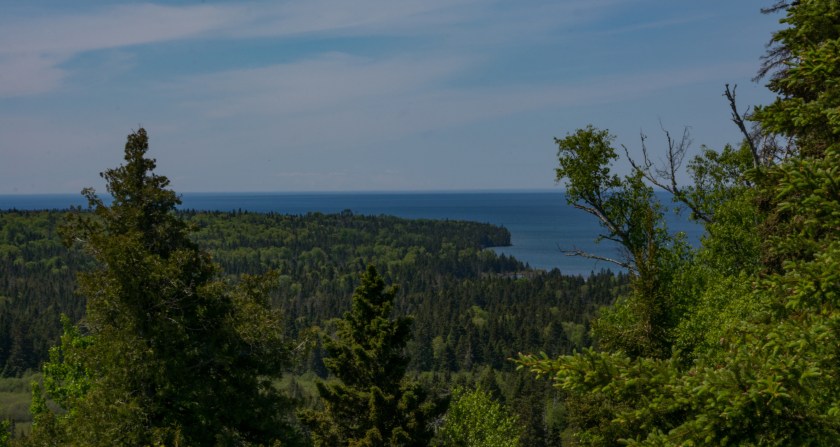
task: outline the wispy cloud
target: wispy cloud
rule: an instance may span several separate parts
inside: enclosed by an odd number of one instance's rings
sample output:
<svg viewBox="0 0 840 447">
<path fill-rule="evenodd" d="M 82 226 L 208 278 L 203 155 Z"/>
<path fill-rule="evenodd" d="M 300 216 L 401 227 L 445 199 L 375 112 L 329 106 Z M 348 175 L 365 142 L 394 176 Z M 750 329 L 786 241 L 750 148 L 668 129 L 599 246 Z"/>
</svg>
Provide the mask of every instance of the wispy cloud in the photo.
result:
<svg viewBox="0 0 840 447">
<path fill-rule="evenodd" d="M 235 70 L 209 75 L 185 78 L 165 86 L 162 94 L 172 97 L 185 116 L 201 116 L 210 123 L 216 120 L 255 123 L 273 123 L 269 128 L 284 139 L 308 146 L 327 147 L 344 144 L 366 144 L 404 138 L 426 131 L 442 129 L 537 110 L 585 105 L 615 103 L 641 97 L 656 91 L 711 81 L 723 81 L 738 73 L 751 73 L 751 64 L 727 63 L 664 70 L 660 69 L 591 78 L 580 82 L 550 82 L 479 87 L 461 86 L 453 82 L 473 62 L 456 58 L 427 56 L 415 60 L 396 56 L 375 61 L 341 54 L 331 54 L 308 60 L 250 70 Z"/>
<path fill-rule="evenodd" d="M 67 73 L 57 65 L 66 60 L 67 56 L 31 54 L 24 53 L 11 55 L 5 54 L 0 54 L 0 97 L 26 96 L 43 93 L 55 89 Z"/>
<path fill-rule="evenodd" d="M 278 189 L 299 186 L 312 189 L 388 187 L 393 184 L 435 187 L 510 184 L 531 185 L 552 161 L 539 135 L 550 135 L 559 120 L 564 128 L 583 120 L 596 122 L 608 114 L 633 129 L 643 116 L 665 113 L 673 92 L 686 93 L 678 105 L 693 125 L 692 114 L 718 113 L 715 104 L 698 109 L 710 97 L 710 85 L 750 79 L 756 62 L 744 55 L 760 54 L 765 38 L 749 39 L 761 26 L 744 18 L 746 7 L 715 0 L 716 9 L 659 0 L 310 0 L 137 3 L 120 1 L 118 6 L 101 6 L 95 2 L 37 10 L 22 5 L 0 15 L 0 134 L 7 136 L 0 144 L 0 191 L 31 183 L 31 190 L 48 191 L 80 177 L 95 178 L 99 169 L 119 163 L 119 142 L 132 125 L 149 127 L 161 165 L 177 167 L 174 177 L 192 189 Z M 698 34 L 708 11 L 741 9 L 734 19 L 714 21 L 721 29 Z M 509 170 L 510 177 L 500 181 L 498 172 Z M 510 166 L 514 149 L 518 166 Z"/>
<path fill-rule="evenodd" d="M 140 4 L 113 6 L 82 13 L 64 14 L 28 19 L 12 18 L 0 19 L 0 68 L 5 84 L 0 90 L 0 97 L 46 92 L 56 88 L 69 72 L 60 65 L 80 54 L 93 51 L 163 43 L 187 39 L 235 39 L 310 35 L 323 36 L 355 36 L 424 35 L 447 40 L 450 45 L 477 43 L 487 48 L 530 36 L 537 38 L 542 31 L 565 24 L 585 22 L 611 9 L 619 0 L 537 2 L 517 4 L 515 8 L 503 2 L 480 0 L 409 0 L 397 2 L 385 0 L 309 0 L 272 3 L 239 3 L 183 6 L 168 6 L 156 4 Z"/>
<path fill-rule="evenodd" d="M 219 6 L 172 7 L 150 4 L 116 6 L 85 14 L 54 16 L 21 21 L 8 21 L 0 26 L 0 52 L 8 54 L 72 54 L 87 51 L 166 41 L 191 37 L 241 21 L 243 14 L 238 8 Z"/>
<path fill-rule="evenodd" d="M 187 77 L 166 86 L 164 90 L 177 97 L 184 98 L 184 105 L 202 110 L 208 117 L 227 117 L 244 114 L 286 114 L 303 115 L 313 112 L 325 112 L 339 108 L 355 108 L 361 103 L 390 100 L 410 92 L 423 93 L 466 68 L 470 64 L 466 58 L 444 57 L 411 57 L 397 56 L 381 59 L 362 58 L 340 53 L 331 53 L 292 63 L 275 65 L 258 69 L 234 70 L 207 75 Z"/>
<path fill-rule="evenodd" d="M 696 15 L 673 17 L 658 20 L 638 22 L 627 26 L 614 28 L 602 31 L 602 34 L 620 34 L 646 30 L 659 29 L 689 24 L 709 20 L 717 17 L 713 14 L 696 14 Z"/>
<path fill-rule="evenodd" d="M 3 82 L 0 88 L 0 96 L 20 96 L 47 92 L 58 87 L 68 72 L 60 66 L 78 54 L 90 51 L 169 41 L 198 36 L 223 26 L 230 26 L 243 16 L 235 8 L 202 6 L 184 7 L 171 7 L 148 4 L 111 7 L 87 14 L 65 15 L 14 21 L 9 18 L 0 23 L 0 76 Z"/>
</svg>

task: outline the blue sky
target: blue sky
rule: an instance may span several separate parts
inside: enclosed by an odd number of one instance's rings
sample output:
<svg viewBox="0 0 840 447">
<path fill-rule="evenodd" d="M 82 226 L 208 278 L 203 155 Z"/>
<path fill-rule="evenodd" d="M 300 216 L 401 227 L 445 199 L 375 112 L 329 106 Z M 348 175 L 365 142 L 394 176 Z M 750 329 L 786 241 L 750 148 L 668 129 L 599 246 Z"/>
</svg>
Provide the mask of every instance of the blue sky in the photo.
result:
<svg viewBox="0 0 840 447">
<path fill-rule="evenodd" d="M 0 194 L 75 193 L 85 186 L 103 187 L 97 173 L 120 163 L 126 134 L 143 125 L 150 134 L 150 155 L 158 160 L 158 173 L 169 176 L 176 191 L 303 191 L 553 189 L 556 149 L 553 139 L 590 123 L 613 132 L 633 153 L 639 153 L 639 132 L 646 132 L 652 152 L 662 147 L 660 123 L 675 134 L 690 125 L 695 151 L 702 145 L 717 148 L 740 141 L 722 94 L 725 83 L 737 84 L 741 108 L 768 102 L 773 98 L 762 85 L 751 82 L 771 32 L 779 28 L 778 16 L 761 15 L 760 8 L 773 2 L 752 0 L 667 1 L 663 0 L 297 0 L 289 1 L 179 1 L 156 3 L 86 1 L 0 2 Z"/>
</svg>

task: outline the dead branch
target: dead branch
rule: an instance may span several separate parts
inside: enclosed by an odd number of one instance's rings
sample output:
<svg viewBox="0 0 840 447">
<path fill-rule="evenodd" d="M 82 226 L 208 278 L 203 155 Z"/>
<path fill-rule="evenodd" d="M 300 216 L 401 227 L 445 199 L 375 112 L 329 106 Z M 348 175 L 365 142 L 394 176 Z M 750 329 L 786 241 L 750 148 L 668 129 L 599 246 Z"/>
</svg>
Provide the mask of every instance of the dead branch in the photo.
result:
<svg viewBox="0 0 840 447">
<path fill-rule="evenodd" d="M 740 130 L 744 136 L 749 146 L 753 159 L 755 168 L 758 169 L 761 167 L 761 163 L 758 149 L 754 141 L 753 135 L 747 130 L 744 120 L 747 116 L 745 113 L 743 116 L 738 112 L 735 97 L 736 85 L 730 90 L 730 85 L 726 83 L 724 96 L 726 97 L 729 102 L 732 114 L 732 120 Z"/>
<path fill-rule="evenodd" d="M 640 174 L 652 184 L 672 194 L 674 198 L 689 208 L 693 214 L 697 218 L 708 223 L 712 221 L 711 216 L 700 209 L 699 205 L 690 199 L 683 189 L 679 187 L 677 180 L 677 173 L 681 168 L 688 150 L 692 142 L 689 128 L 685 127 L 680 140 L 676 141 L 660 122 L 660 126 L 666 137 L 667 147 L 666 160 L 663 165 L 657 165 L 651 160 L 646 143 L 647 137 L 644 133 L 640 134 L 642 153 L 643 157 L 641 164 L 635 161 L 630 155 L 629 150 L 626 146 L 622 145 L 628 160 L 633 170 Z"/>
<path fill-rule="evenodd" d="M 558 247 L 563 254 L 567 256 L 576 256 L 608 262 L 619 266 L 626 269 L 633 274 L 637 274 L 637 269 L 631 263 L 603 256 L 597 255 L 575 248 L 569 250 L 565 250 L 559 247 Z"/>
</svg>

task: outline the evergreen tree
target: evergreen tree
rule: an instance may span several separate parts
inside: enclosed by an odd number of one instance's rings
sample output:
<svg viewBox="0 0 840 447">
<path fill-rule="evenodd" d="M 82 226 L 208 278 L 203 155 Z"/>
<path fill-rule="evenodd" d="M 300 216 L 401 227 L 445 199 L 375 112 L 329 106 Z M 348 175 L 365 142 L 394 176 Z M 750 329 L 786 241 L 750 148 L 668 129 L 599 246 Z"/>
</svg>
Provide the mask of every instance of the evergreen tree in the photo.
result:
<svg viewBox="0 0 840 447">
<path fill-rule="evenodd" d="M 788 26 L 773 34 L 758 77 L 769 76 L 768 88 L 779 96 L 771 105 L 756 108 L 755 118 L 768 135 L 778 134 L 788 140 L 788 151 L 807 157 L 818 157 L 831 147 L 836 148 L 840 139 L 840 115 L 837 110 L 840 100 L 840 88 L 836 85 L 840 72 L 840 4 L 834 0 L 805 0 L 793 1 L 781 0 L 763 12 L 785 11 L 785 17 L 779 21 Z"/>
<path fill-rule="evenodd" d="M 140 445 L 244 445 L 294 442 L 289 416 L 290 404 L 271 383 L 290 362 L 290 349 L 284 337 L 279 312 L 270 309 L 265 296 L 274 277 L 244 277 L 235 289 L 220 279 L 218 266 L 190 238 L 191 230 L 174 212 L 180 201 L 165 177 L 154 174 L 155 160 L 147 158 L 148 138 L 144 128 L 130 135 L 125 147 L 125 164 L 101 174 L 113 199 L 109 205 L 90 188 L 83 191 L 89 203 L 89 212 L 72 212 L 62 233 L 68 244 L 79 244 L 98 261 L 98 269 L 79 276 L 79 290 L 87 299 L 87 316 L 81 328 L 69 327 L 44 369 L 46 393 L 67 410 L 53 415 L 44 403 L 45 395 L 35 395 L 33 441 L 95 446 Z"/>
<path fill-rule="evenodd" d="M 390 319 L 396 289 L 387 286 L 372 265 L 361 275 L 361 283 L 353 294 L 351 308 L 342 319 L 334 320 L 336 334 L 323 343 L 327 353 L 324 363 L 337 380 L 317 384 L 324 407 L 323 411 L 311 411 L 304 414 L 304 420 L 311 428 L 316 446 L 425 446 L 431 435 L 428 422 L 435 406 L 426 399 L 425 393 L 416 381 L 404 378 L 409 359 L 405 349 L 411 333 L 411 319 L 407 317 Z"/>
<path fill-rule="evenodd" d="M 608 345 L 606 352 L 587 349 L 576 355 L 551 359 L 546 356 L 522 356 L 521 364 L 549 378 L 570 396 L 570 421 L 578 444 L 594 446 L 628 445 L 637 446 L 722 445 L 778 446 L 783 445 L 840 445 L 840 278 L 840 121 L 837 116 L 840 46 L 838 2 L 827 0 L 780 2 L 773 8 L 787 12 L 783 22 L 792 26 L 774 34 L 772 48 L 762 75 L 777 69 L 768 87 L 780 95 L 773 104 L 758 109 L 753 117 L 767 139 L 760 148 L 748 133 L 740 151 L 727 150 L 717 156 L 707 152 L 694 160 L 695 197 L 711 198 L 703 246 L 689 257 L 662 296 L 676 318 L 667 333 L 673 341 L 670 356 L 636 355 Z M 631 319 L 614 318 L 611 325 L 618 330 L 632 330 Z M 776 146 L 776 138 L 787 139 L 787 147 Z M 746 169 L 744 153 L 755 161 Z"/>
</svg>

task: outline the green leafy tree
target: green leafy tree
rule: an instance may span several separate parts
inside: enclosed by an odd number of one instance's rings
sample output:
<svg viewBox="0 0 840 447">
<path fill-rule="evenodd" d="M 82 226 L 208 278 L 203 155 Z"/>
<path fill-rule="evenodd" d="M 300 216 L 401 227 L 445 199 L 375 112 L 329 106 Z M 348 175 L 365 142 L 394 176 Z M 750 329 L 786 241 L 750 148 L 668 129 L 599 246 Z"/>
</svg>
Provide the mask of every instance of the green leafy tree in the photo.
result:
<svg viewBox="0 0 840 447">
<path fill-rule="evenodd" d="M 453 396 L 442 425 L 436 436 L 436 445 L 466 447 L 519 447 L 520 441 L 521 429 L 518 425 L 517 418 L 511 415 L 503 405 L 493 400 L 492 396 L 480 388 L 468 391 L 457 387 L 453 392 Z"/>
<path fill-rule="evenodd" d="M 426 446 L 431 436 L 429 421 L 435 410 L 434 403 L 426 399 L 425 393 L 418 383 L 404 377 L 409 360 L 406 351 L 406 344 L 410 337 L 411 319 L 407 317 L 390 319 L 396 289 L 388 287 L 372 265 L 361 275 L 361 283 L 353 294 L 351 310 L 341 319 L 335 320 L 335 336 L 326 339 L 324 345 L 327 354 L 322 361 L 337 380 L 317 383 L 317 387 L 324 406 L 323 411 L 309 411 L 302 418 L 311 430 L 316 446 Z"/>
<path fill-rule="evenodd" d="M 840 211 L 840 154 L 836 121 L 838 10 L 837 2 L 816 0 L 778 3 L 775 8 L 787 12 L 783 22 L 792 26 L 774 34 L 772 50 L 762 75 L 777 68 L 769 87 L 781 95 L 772 105 L 757 109 L 754 117 L 763 133 L 788 139 L 787 151 L 761 151 L 779 156 L 770 160 L 757 157 L 756 144 L 748 140 L 739 152 L 728 149 L 720 154 L 704 153 L 691 165 L 696 183 L 690 192 L 705 202 L 707 235 L 700 250 L 688 258 L 687 268 L 666 294 L 682 293 L 689 297 L 672 333 L 674 352 L 669 357 L 633 356 L 620 349 L 587 349 L 576 355 L 556 358 L 528 355 L 519 358 L 521 365 L 548 377 L 571 398 L 570 412 L 579 445 L 606 446 L 615 444 L 654 446 L 713 445 L 787 446 L 792 445 L 840 445 L 840 367 L 836 361 L 840 354 Z M 631 329 L 620 320 L 614 327 Z M 743 156 L 744 150 L 753 152 L 750 158 Z"/>
<path fill-rule="evenodd" d="M 625 256 L 619 259 L 595 256 L 575 250 L 570 253 L 606 260 L 626 268 L 631 272 L 633 292 L 596 322 L 595 332 L 599 334 L 601 344 L 608 348 L 620 349 L 632 355 L 669 356 L 672 342 L 671 330 L 676 324 L 680 307 L 674 295 L 667 293 L 674 275 L 684 263 L 685 243 L 669 234 L 662 218 L 662 206 L 655 198 L 652 187 L 645 183 L 643 174 L 638 171 L 623 178 L 611 172 L 611 163 L 619 157 L 612 143 L 614 137 L 607 131 L 588 126 L 557 140 L 559 165 L 556 171 L 558 181 L 565 181 L 567 203 L 595 216 L 604 230 L 598 239 L 613 241 L 624 250 Z"/>
<path fill-rule="evenodd" d="M 98 263 L 97 269 L 79 276 L 79 292 L 87 298 L 87 318 L 79 328 L 66 324 L 62 345 L 51 353 L 51 360 L 44 366 L 46 395 L 35 395 L 33 439 L 55 437 L 71 445 L 239 445 L 295 442 L 290 416 L 291 404 L 271 383 L 290 362 L 290 347 L 284 336 L 281 315 L 267 305 L 267 291 L 276 277 L 244 277 L 235 288 L 220 279 L 220 270 L 190 238 L 191 230 L 174 212 L 180 200 L 165 177 L 154 174 L 155 160 L 147 158 L 148 136 L 143 128 L 129 136 L 125 148 L 125 165 L 101 173 L 112 199 L 110 205 L 89 188 L 83 192 L 89 203 L 89 212 L 72 212 L 62 232 L 68 244 L 80 244 Z M 66 411 L 53 415 L 44 403 L 45 397 L 53 398 Z"/>
</svg>

